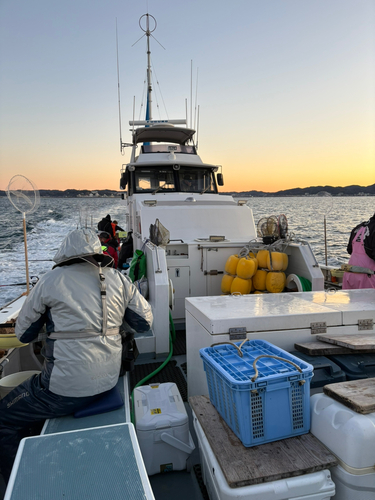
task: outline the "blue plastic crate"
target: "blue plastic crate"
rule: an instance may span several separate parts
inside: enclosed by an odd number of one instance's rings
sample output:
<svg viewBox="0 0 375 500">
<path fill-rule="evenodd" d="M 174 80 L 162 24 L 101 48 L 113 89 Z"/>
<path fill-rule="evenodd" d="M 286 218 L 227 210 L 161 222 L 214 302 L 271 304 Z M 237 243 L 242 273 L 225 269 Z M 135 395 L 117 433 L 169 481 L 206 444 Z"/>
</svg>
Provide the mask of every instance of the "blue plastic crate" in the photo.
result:
<svg viewBox="0 0 375 500">
<path fill-rule="evenodd" d="M 209 391 L 210 400 L 225 421 L 245 446 L 249 447 L 307 433 L 310 429 L 310 381 L 313 375 L 313 366 L 266 341 L 260 340 L 251 340 L 241 346 L 242 358 L 234 346 L 230 344 L 221 345 L 200 349 L 200 355 L 203 360 Z M 282 360 L 269 357 L 261 357 L 256 363 L 258 374 L 255 380 L 256 372 L 252 364 L 260 356 L 276 356 Z M 300 371 L 287 361 L 290 361 L 299 367 Z M 236 343 L 238 347 L 242 344 Z"/>
</svg>

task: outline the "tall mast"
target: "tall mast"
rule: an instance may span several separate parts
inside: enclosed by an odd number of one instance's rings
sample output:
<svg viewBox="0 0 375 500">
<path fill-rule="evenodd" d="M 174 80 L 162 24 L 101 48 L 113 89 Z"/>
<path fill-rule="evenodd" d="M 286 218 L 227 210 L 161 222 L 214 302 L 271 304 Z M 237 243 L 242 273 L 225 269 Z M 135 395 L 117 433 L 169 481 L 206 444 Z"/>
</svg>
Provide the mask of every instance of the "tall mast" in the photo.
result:
<svg viewBox="0 0 375 500">
<path fill-rule="evenodd" d="M 147 37 L 147 92 L 146 115 L 146 120 L 152 120 L 152 89 L 151 66 L 150 37 L 153 31 L 155 31 L 157 24 L 155 18 L 151 15 L 147 13 L 140 18 L 139 23 L 140 27 Z M 146 16 L 146 28 L 142 27 L 141 21 Z M 150 29 L 150 17 L 154 23 L 153 29 Z"/>
</svg>

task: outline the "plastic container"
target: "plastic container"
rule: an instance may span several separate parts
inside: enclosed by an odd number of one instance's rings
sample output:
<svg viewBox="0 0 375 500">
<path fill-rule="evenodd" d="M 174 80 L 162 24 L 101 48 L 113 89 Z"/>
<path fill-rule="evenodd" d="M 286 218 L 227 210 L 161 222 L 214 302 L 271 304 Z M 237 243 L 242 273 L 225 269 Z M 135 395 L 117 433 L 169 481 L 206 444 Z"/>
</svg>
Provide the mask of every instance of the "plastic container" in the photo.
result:
<svg viewBox="0 0 375 500">
<path fill-rule="evenodd" d="M 188 418 L 185 407 L 177 387 L 175 383 L 165 383 L 139 387 L 134 390 L 135 424 L 138 440 L 148 475 L 175 470 L 181 470 L 186 469 L 186 460 L 195 448 L 189 429 Z"/>
<path fill-rule="evenodd" d="M 346 375 L 348 381 L 375 377 L 375 354 L 347 354 L 343 355 L 336 355 L 334 356 L 330 355 L 329 358 L 343 370 Z"/>
<path fill-rule="evenodd" d="M 344 274 L 344 271 L 340 269 L 331 269 L 330 271 L 331 277 L 331 281 L 334 282 L 342 283 Z"/>
<path fill-rule="evenodd" d="M 346 376 L 339 366 L 327 357 L 323 356 L 313 356 L 297 351 L 293 351 L 290 353 L 315 367 L 314 368 L 314 376 L 310 384 L 310 395 L 320 392 L 321 393 L 324 386 L 328 384 L 342 382 L 346 380 Z"/>
<path fill-rule="evenodd" d="M 19 372 L 12 374 L 0 379 L 0 399 L 2 399 L 16 387 L 28 379 L 35 374 L 39 374 L 42 372 L 33 370 L 34 371 L 25 371 Z"/>
<path fill-rule="evenodd" d="M 355 412 L 324 394 L 316 394 L 311 397 L 311 432 L 331 451 L 335 454 L 339 461 L 339 465 L 331 469 L 332 478 L 336 485 L 336 500 L 373 500 L 375 496 L 375 449 L 374 445 L 375 439 L 375 413 L 364 415 Z"/>
<path fill-rule="evenodd" d="M 198 440 L 203 479 L 208 492 L 210 500 L 283 500 L 295 499 L 302 500 L 327 500 L 333 497 L 335 493 L 335 486 L 331 479 L 329 471 L 325 470 L 295 477 L 291 477 L 275 481 L 235 488 L 230 488 L 217 461 L 201 426 L 195 416 L 193 422 Z"/>
<path fill-rule="evenodd" d="M 307 433 L 310 428 L 310 381 L 313 375 L 313 366 L 266 341 L 260 340 L 247 341 L 241 348 L 244 357 L 240 356 L 235 346 L 239 347 L 241 343 L 214 346 L 200 349 L 200 353 L 206 374 L 210 400 L 225 421 L 245 446 L 249 447 Z M 256 360 L 257 376 L 253 365 Z M 282 359 L 275 359 L 274 355 Z"/>
</svg>

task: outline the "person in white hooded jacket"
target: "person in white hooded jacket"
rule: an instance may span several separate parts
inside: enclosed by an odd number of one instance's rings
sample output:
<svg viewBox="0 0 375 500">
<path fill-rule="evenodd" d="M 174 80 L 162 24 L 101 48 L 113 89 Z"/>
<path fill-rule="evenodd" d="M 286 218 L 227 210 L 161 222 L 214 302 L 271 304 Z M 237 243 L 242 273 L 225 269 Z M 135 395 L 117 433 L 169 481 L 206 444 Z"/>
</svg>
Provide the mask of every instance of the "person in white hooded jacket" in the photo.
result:
<svg viewBox="0 0 375 500">
<path fill-rule="evenodd" d="M 35 375 L 14 389 L 0 401 L 0 470 L 5 480 L 8 481 L 19 441 L 29 433 L 31 427 L 47 419 L 71 414 L 88 405 L 100 395 L 116 386 L 119 377 L 122 349 L 120 327 L 141 333 L 149 330 L 152 324 L 152 314 L 150 306 L 127 277 L 111 267 L 112 258 L 102 253 L 101 244 L 95 232 L 89 229 L 77 229 L 67 235 L 54 258 L 56 265 L 40 279 L 28 296 L 17 318 L 15 332 L 20 342 L 29 343 L 36 340 L 41 329 L 45 324 L 47 336 L 42 353 L 45 359 L 41 375 Z"/>
</svg>

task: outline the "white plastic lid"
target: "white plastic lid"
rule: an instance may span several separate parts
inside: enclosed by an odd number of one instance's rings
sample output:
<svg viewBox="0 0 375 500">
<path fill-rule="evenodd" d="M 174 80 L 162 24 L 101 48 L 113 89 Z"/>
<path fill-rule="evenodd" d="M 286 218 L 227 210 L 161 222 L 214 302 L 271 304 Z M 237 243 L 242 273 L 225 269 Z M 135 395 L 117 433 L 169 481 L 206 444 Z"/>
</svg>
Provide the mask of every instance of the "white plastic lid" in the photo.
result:
<svg viewBox="0 0 375 500">
<path fill-rule="evenodd" d="M 136 429 L 140 431 L 159 429 L 179 426 L 184 425 L 188 422 L 188 418 L 185 407 L 177 387 L 175 383 L 164 383 L 162 384 L 154 384 L 139 387 L 134 390 L 134 401 Z"/>
</svg>

